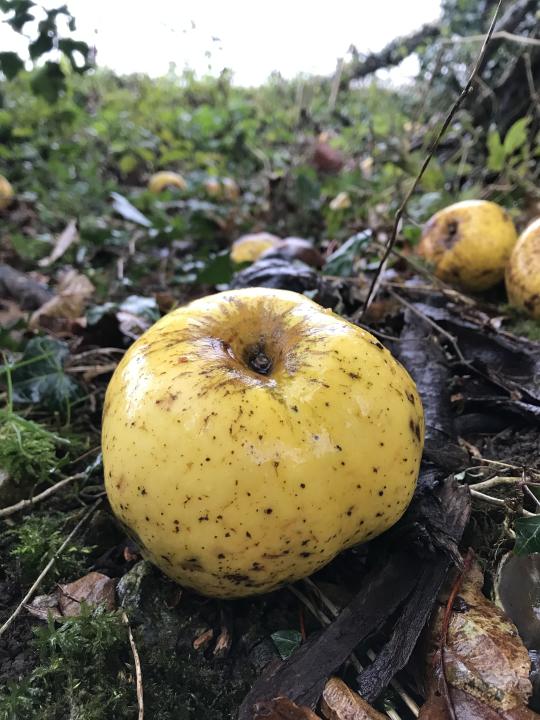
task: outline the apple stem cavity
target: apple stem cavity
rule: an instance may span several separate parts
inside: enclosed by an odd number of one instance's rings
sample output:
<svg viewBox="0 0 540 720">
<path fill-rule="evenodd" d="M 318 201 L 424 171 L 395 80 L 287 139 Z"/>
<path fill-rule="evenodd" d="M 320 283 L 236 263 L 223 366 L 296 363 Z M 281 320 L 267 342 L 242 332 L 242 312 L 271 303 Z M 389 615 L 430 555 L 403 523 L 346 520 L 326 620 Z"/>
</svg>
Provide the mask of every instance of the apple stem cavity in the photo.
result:
<svg viewBox="0 0 540 720">
<path fill-rule="evenodd" d="M 262 375 L 269 375 L 272 369 L 273 365 L 271 358 L 267 355 L 263 344 L 260 343 L 247 348 L 245 355 L 245 361 L 249 368 L 255 372 Z"/>
</svg>

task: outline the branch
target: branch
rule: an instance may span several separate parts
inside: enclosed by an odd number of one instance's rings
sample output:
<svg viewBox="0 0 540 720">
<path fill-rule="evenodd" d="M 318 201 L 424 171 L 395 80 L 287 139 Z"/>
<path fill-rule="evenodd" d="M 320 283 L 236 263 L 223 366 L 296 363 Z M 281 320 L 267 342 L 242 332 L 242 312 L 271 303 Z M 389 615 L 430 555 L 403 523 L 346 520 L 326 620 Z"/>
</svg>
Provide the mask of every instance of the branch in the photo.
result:
<svg viewBox="0 0 540 720">
<path fill-rule="evenodd" d="M 427 40 L 432 40 L 440 35 L 441 30 L 439 24 L 424 24 L 419 30 L 407 36 L 397 38 L 387 45 L 381 51 L 363 56 L 357 56 L 344 68 L 340 82 L 340 89 L 345 89 L 351 80 L 363 78 L 382 68 L 395 66 L 401 63 L 404 58 L 410 55 Z"/>
</svg>

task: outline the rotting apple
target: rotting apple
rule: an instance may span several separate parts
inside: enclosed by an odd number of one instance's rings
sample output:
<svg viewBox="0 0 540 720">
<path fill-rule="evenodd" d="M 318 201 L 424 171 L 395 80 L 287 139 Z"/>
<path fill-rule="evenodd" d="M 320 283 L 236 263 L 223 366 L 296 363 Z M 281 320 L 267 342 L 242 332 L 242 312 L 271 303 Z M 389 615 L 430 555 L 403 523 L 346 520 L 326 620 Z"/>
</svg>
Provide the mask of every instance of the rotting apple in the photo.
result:
<svg viewBox="0 0 540 720">
<path fill-rule="evenodd" d="M 494 286 L 503 279 L 506 264 L 517 240 L 517 234 L 512 219 L 506 210 L 494 202 L 482 200 L 466 200 L 451 205 L 433 215 L 424 228 L 418 250 L 423 257 L 434 265 L 436 277 L 471 291 L 482 291 Z"/>
<path fill-rule="evenodd" d="M 106 490 L 113 511 L 139 544 L 142 553 L 178 582 L 209 596 L 236 597 L 266 592 L 315 572 L 342 550 L 381 534 L 399 519 L 409 503 L 415 487 L 423 445 L 424 425 L 421 401 L 412 378 L 375 337 L 298 293 L 264 288 L 253 288 L 223 292 L 197 300 L 164 316 L 130 347 L 115 372 L 106 393 L 102 439 Z"/>
<path fill-rule="evenodd" d="M 277 236 L 267 232 L 260 232 L 243 235 L 232 244 L 230 256 L 233 263 L 253 262 L 257 260 L 264 252 L 281 244 L 282 240 Z"/>
<path fill-rule="evenodd" d="M 511 305 L 525 311 L 534 318 L 540 319 L 540 217 L 527 227 L 520 236 L 512 253 L 506 269 L 505 280 L 508 297 Z"/>
</svg>

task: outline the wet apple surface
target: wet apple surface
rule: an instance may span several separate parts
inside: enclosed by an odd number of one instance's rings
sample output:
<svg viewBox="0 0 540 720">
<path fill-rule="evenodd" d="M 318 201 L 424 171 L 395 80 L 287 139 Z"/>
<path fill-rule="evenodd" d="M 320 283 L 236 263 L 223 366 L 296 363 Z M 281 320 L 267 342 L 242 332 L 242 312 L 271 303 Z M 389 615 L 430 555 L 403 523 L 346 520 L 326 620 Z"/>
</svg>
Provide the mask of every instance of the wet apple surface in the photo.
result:
<svg viewBox="0 0 540 720">
<path fill-rule="evenodd" d="M 253 288 L 222 293 L 198 300 L 163 317 L 130 348 L 115 372 L 107 392 L 103 423 L 103 449 L 107 492 L 113 511 L 136 538 L 147 557 L 178 582 L 208 595 L 232 597 L 264 592 L 314 572 L 345 548 L 374 537 L 395 523 L 409 504 L 416 483 L 424 436 L 422 405 L 413 380 L 376 338 L 304 297 L 287 291 Z"/>
</svg>

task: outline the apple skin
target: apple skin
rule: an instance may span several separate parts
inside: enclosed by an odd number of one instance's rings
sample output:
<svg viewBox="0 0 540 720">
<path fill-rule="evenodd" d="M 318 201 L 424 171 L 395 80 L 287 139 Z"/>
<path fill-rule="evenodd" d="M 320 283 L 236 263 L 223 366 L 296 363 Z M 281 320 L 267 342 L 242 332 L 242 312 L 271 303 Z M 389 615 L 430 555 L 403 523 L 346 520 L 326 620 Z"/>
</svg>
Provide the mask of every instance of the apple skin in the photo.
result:
<svg viewBox="0 0 540 720">
<path fill-rule="evenodd" d="M 516 229 L 510 216 L 505 209 L 493 202 L 482 200 L 466 200 L 451 205 L 436 213 L 426 224 L 418 248 L 418 253 L 434 265 L 436 276 L 442 280 L 473 292 L 483 291 L 492 287 L 503 279 L 506 265 L 517 239 Z"/>
<path fill-rule="evenodd" d="M 176 187 L 182 190 L 187 190 L 187 184 L 184 178 L 176 172 L 168 171 L 160 171 L 151 176 L 148 182 L 148 190 L 153 193 L 159 193 L 169 187 Z"/>
<path fill-rule="evenodd" d="M 163 317 L 132 345 L 116 369 L 106 393 L 102 438 L 106 490 L 113 512 L 140 545 L 143 554 L 177 582 L 212 597 L 238 597 L 266 592 L 315 572 L 344 549 L 373 538 L 393 525 L 408 507 L 416 484 L 424 439 L 423 409 L 414 381 L 375 337 L 297 293 L 261 288 L 228 291 L 197 300 Z"/>
<path fill-rule="evenodd" d="M 505 280 L 508 297 L 511 305 L 526 312 L 535 319 L 540 319 L 540 217 L 529 225 L 520 236 L 511 256 L 506 269 Z"/>
<path fill-rule="evenodd" d="M 8 180 L 4 176 L 0 175 L 0 212 L 8 208 L 12 201 L 14 196 L 14 192 L 12 187 Z"/>
</svg>

